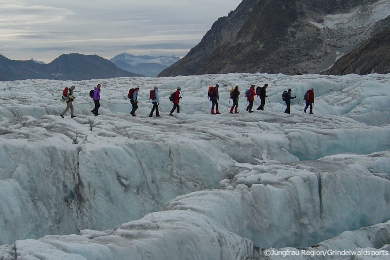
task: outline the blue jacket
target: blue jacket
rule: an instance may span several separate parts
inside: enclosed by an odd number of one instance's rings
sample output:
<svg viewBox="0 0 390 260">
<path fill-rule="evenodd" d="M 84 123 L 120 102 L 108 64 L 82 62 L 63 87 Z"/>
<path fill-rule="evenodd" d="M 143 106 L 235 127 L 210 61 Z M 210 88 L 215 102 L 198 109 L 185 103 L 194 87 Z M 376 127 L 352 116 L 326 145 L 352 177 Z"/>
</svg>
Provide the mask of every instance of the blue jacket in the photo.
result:
<svg viewBox="0 0 390 260">
<path fill-rule="evenodd" d="M 133 93 L 132 99 L 130 100 L 134 101 L 137 101 L 138 93 L 138 92 L 136 89 Z"/>
</svg>

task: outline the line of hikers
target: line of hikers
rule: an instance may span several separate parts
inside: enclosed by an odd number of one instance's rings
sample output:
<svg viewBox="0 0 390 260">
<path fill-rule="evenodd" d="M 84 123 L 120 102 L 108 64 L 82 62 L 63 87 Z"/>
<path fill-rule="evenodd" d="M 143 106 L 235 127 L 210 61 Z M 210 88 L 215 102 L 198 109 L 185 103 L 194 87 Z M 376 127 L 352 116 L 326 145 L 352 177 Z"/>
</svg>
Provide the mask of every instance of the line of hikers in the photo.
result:
<svg viewBox="0 0 390 260">
<path fill-rule="evenodd" d="M 266 91 L 267 93 L 268 84 L 264 84 L 263 87 L 252 85 L 245 92 L 245 97 L 249 103 L 246 109 L 249 113 L 253 113 L 253 106 L 256 95 L 260 98 L 260 105 L 256 110 L 264 110 L 265 105 L 267 96 Z M 211 114 L 220 114 L 218 106 L 219 96 L 219 85 L 217 84 L 214 86 L 210 86 L 208 90 L 208 96 L 212 104 L 211 107 Z M 238 102 L 240 93 L 239 86 L 236 86 L 230 90 L 230 98 L 234 102 L 230 109 L 230 114 L 238 113 Z M 308 107 L 310 107 L 310 114 L 313 114 L 314 93 L 314 89 L 312 88 L 305 93 L 304 98 L 306 105 L 303 111 L 306 113 Z M 296 98 L 296 96 L 292 97 L 291 94 L 291 89 L 287 89 L 289 90 L 283 92 L 282 97 L 283 100 L 286 104 L 286 110 L 283 112 L 290 114 L 290 110 L 291 100 Z"/>
<path fill-rule="evenodd" d="M 248 102 L 246 110 L 250 113 L 254 112 L 253 109 L 254 100 L 257 95 L 260 99 L 260 105 L 256 110 L 263 110 L 266 102 L 268 84 L 264 84 L 263 87 L 252 85 L 245 92 L 245 97 Z M 63 90 L 62 98 L 66 103 L 67 105 L 65 109 L 60 115 L 63 119 L 66 112 L 70 109 L 71 111 L 71 118 L 76 117 L 74 114 L 74 108 L 73 103 L 74 99 L 73 92 L 75 90 L 75 86 L 67 87 Z M 218 105 L 219 97 L 219 85 L 217 85 L 208 87 L 208 97 L 211 102 L 211 114 L 220 114 Z M 148 117 L 153 117 L 154 111 L 156 112 L 156 116 L 160 117 L 159 108 L 159 98 L 158 87 L 154 87 L 149 94 L 149 98 L 152 102 L 153 106 L 151 111 Z M 180 113 L 181 88 L 179 87 L 172 93 L 169 98 L 173 105 L 169 115 L 173 116 L 175 110 Z M 94 102 L 94 109 L 90 111 L 96 116 L 99 115 L 98 111 L 100 107 L 100 94 L 101 84 L 98 84 L 94 89 L 90 91 L 90 96 Z M 240 93 L 239 86 L 236 86 L 230 90 L 230 98 L 234 102 L 230 108 L 230 114 L 238 113 L 238 104 Z M 135 112 L 138 108 L 138 97 L 139 87 L 130 89 L 127 96 L 130 100 L 132 106 L 131 115 L 136 116 Z M 313 115 L 314 93 L 314 89 L 312 88 L 305 93 L 304 98 L 306 105 L 304 110 L 305 114 L 309 107 L 309 113 Z M 283 91 L 282 96 L 283 101 L 287 104 L 284 113 L 290 114 L 290 110 L 291 100 L 297 98 L 291 95 L 291 88 L 286 91 Z"/>
</svg>

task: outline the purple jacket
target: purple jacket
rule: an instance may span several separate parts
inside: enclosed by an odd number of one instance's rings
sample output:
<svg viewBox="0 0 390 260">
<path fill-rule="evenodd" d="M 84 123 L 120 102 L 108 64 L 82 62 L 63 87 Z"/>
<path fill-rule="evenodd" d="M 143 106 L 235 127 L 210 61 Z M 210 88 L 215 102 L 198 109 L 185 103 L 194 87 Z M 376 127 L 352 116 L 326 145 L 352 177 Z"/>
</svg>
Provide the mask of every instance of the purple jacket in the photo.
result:
<svg viewBox="0 0 390 260">
<path fill-rule="evenodd" d="M 99 90 L 96 86 L 94 89 L 93 100 L 100 100 L 100 88 Z"/>
</svg>

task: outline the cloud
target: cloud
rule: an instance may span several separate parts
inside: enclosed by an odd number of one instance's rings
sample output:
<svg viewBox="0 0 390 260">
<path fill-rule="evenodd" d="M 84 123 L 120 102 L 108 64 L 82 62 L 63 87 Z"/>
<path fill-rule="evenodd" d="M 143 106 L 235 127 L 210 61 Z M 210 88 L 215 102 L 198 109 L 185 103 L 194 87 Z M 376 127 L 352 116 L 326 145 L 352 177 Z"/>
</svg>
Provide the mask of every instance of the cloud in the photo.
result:
<svg viewBox="0 0 390 260">
<path fill-rule="evenodd" d="M 0 3 L 0 28 L 5 28 L 10 26 L 14 28 L 18 28 L 26 26 L 30 27 L 34 24 L 41 24 L 54 22 L 63 21 L 66 17 L 74 14 L 71 10 L 64 8 L 59 8 L 47 6 L 33 5 L 27 5 L 16 2 L 6 2 L 4 3 Z"/>
<path fill-rule="evenodd" d="M 70 0 L 66 1 L 33 0 L 29 1 L 7 1 L 0 3 L 0 54 L 12 59 L 35 59 L 49 62 L 64 53 L 76 52 L 88 54 L 96 54 L 106 58 L 110 58 L 120 53 L 127 51 L 146 52 L 138 54 L 148 54 L 157 52 L 184 55 L 200 41 L 202 37 L 218 18 L 226 15 L 237 7 L 241 0 L 216 0 L 212 2 L 208 1 L 170 0 L 116 0 L 110 1 Z M 176 49 L 171 46 L 182 46 Z M 62 51 L 56 53 L 56 49 Z"/>
</svg>

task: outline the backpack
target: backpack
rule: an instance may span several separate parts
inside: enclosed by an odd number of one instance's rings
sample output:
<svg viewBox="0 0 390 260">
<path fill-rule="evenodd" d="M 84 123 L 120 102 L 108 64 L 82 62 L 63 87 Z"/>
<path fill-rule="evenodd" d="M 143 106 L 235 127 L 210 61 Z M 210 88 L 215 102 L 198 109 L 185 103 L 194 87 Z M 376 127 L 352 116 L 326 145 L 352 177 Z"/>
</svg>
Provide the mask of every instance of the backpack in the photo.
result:
<svg viewBox="0 0 390 260">
<path fill-rule="evenodd" d="M 174 92 L 170 95 L 169 99 L 170 101 L 174 101 L 175 97 L 175 92 Z"/>
<path fill-rule="evenodd" d="M 308 100 L 309 98 L 309 92 L 307 91 L 304 96 L 304 100 Z"/>
<path fill-rule="evenodd" d="M 208 90 L 208 97 L 213 97 L 215 94 L 215 88 L 212 86 L 210 86 Z"/>
<path fill-rule="evenodd" d="M 259 97 L 261 93 L 261 88 L 259 85 L 256 89 L 256 93 Z"/>
<path fill-rule="evenodd" d="M 90 90 L 89 95 L 92 99 L 94 96 L 94 90 Z"/>
<path fill-rule="evenodd" d="M 288 93 L 285 89 L 285 91 L 283 91 L 282 95 L 282 99 L 283 101 L 287 101 L 288 97 Z"/>
<path fill-rule="evenodd" d="M 252 95 L 250 88 L 249 90 L 248 88 L 245 92 L 245 96 L 246 98 L 250 98 Z"/>
<path fill-rule="evenodd" d="M 234 90 L 236 89 L 232 88 L 230 91 L 230 98 L 232 99 L 236 98 L 234 96 Z"/>
<path fill-rule="evenodd" d="M 128 95 L 128 98 L 132 100 L 133 98 L 133 93 L 135 92 L 135 88 L 131 88 L 129 91 L 127 97 Z"/>
<path fill-rule="evenodd" d="M 150 90 L 150 98 L 148 98 L 152 100 L 156 99 L 156 94 L 154 89 Z"/>
<path fill-rule="evenodd" d="M 68 94 L 68 87 L 65 87 L 62 94 L 62 99 L 66 99 L 66 98 Z"/>
</svg>

